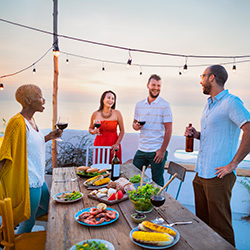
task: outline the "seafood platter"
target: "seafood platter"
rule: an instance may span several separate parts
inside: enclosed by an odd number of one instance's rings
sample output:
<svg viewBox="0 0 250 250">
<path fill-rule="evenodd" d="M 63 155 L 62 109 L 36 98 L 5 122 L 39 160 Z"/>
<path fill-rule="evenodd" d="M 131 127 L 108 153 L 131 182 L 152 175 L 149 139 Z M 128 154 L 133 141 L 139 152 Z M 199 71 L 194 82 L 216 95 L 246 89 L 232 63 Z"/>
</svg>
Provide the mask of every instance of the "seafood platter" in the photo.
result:
<svg viewBox="0 0 250 250">
<path fill-rule="evenodd" d="M 114 222 L 118 219 L 119 215 L 118 211 L 109 207 L 107 207 L 107 205 L 103 203 L 99 203 L 96 207 L 91 207 L 81 210 L 75 214 L 75 219 L 79 224 L 87 226 L 103 226 Z"/>
<path fill-rule="evenodd" d="M 77 175 L 81 177 L 90 178 L 100 175 L 103 175 L 101 176 L 105 177 L 109 176 L 109 173 L 107 168 L 100 169 L 95 167 L 83 166 L 81 166 L 77 168 Z"/>
<path fill-rule="evenodd" d="M 115 181 L 110 181 L 107 185 L 106 187 L 100 189 L 96 189 L 90 192 L 88 195 L 89 198 L 94 199 L 107 204 L 112 205 L 123 201 L 128 199 L 129 195 L 127 194 L 128 190 L 133 190 L 135 186 L 126 179 L 122 177 L 121 177 Z"/>
</svg>

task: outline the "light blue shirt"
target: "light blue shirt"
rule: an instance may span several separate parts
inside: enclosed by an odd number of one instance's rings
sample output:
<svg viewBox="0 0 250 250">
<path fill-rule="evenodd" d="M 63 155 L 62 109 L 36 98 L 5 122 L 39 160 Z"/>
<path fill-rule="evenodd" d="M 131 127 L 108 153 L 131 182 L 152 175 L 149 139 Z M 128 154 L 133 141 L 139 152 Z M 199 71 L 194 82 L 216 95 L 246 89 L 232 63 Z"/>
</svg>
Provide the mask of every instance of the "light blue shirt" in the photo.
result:
<svg viewBox="0 0 250 250">
<path fill-rule="evenodd" d="M 228 90 L 224 90 L 213 98 L 209 97 L 208 102 L 205 107 L 202 115 L 201 122 L 200 147 L 195 171 L 198 172 L 198 176 L 205 178 L 211 178 L 215 177 L 215 168 L 227 165 L 231 162 L 237 152 L 239 136 L 241 130 L 241 126 L 250 121 L 250 114 L 244 106 L 242 101 L 237 97 L 229 93 Z"/>
<path fill-rule="evenodd" d="M 138 121 L 140 117 L 141 119 L 147 121 L 140 131 L 139 141 L 139 145 L 138 150 L 145 152 L 154 152 L 160 149 L 162 145 L 164 139 L 165 129 L 164 123 L 172 122 L 172 115 L 169 103 L 159 96 L 152 102 L 149 105 L 148 98 L 147 98 L 137 103 L 135 108 L 134 119 Z"/>
</svg>

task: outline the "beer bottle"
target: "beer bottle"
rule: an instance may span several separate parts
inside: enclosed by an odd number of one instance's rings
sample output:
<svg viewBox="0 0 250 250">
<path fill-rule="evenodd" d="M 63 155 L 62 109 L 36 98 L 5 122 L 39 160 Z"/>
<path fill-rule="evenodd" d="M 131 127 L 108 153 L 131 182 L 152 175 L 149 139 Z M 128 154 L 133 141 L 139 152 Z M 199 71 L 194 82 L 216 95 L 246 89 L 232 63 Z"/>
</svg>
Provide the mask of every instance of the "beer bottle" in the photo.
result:
<svg viewBox="0 0 250 250">
<path fill-rule="evenodd" d="M 120 161 L 116 154 L 118 150 L 116 149 L 114 152 L 114 156 L 112 160 L 111 173 L 111 180 L 114 181 L 118 179 L 120 175 Z"/>
<path fill-rule="evenodd" d="M 193 134 L 186 137 L 186 147 L 185 151 L 188 152 L 193 152 L 193 146 L 194 138 Z M 189 123 L 189 127 L 192 127 L 192 125 L 193 124 Z"/>
</svg>

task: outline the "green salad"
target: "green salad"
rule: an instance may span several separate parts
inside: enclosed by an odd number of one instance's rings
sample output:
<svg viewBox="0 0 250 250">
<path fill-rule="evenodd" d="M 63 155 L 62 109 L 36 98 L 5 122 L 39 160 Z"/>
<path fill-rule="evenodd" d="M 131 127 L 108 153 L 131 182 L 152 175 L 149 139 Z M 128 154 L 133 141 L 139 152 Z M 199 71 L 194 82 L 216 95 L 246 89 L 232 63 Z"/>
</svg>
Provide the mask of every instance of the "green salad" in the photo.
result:
<svg viewBox="0 0 250 250">
<path fill-rule="evenodd" d="M 85 171 L 78 170 L 77 173 L 79 175 L 80 175 L 88 177 L 93 177 L 99 175 L 106 175 L 107 173 L 107 171 L 100 173 L 98 171 L 94 172 L 88 173 Z"/>
<path fill-rule="evenodd" d="M 141 179 L 141 178 L 140 174 L 136 175 L 135 175 L 128 180 L 132 183 L 140 183 Z"/>
<path fill-rule="evenodd" d="M 138 211 L 147 211 L 151 210 L 153 206 L 150 200 L 151 196 L 157 194 L 157 192 L 161 189 L 151 184 L 147 183 L 146 185 L 141 187 L 139 186 L 137 190 L 133 190 L 128 192 L 129 194 L 129 198 L 132 202 L 134 206 L 134 208 Z"/>
<path fill-rule="evenodd" d="M 62 194 L 57 196 L 57 199 L 64 201 L 68 201 L 75 200 L 81 197 L 83 195 L 78 191 L 71 191 L 73 192 L 68 192 L 62 193 Z"/>
<path fill-rule="evenodd" d="M 79 245 L 77 244 L 75 244 L 76 250 L 108 250 L 108 249 L 104 243 L 93 241 L 86 241 Z"/>
</svg>

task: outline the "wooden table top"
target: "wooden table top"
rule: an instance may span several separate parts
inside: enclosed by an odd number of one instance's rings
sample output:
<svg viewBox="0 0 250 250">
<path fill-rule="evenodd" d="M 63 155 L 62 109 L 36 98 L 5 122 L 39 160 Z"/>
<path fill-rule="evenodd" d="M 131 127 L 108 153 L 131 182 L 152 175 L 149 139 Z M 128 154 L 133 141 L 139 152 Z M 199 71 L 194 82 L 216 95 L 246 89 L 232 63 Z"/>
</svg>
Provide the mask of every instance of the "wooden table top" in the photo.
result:
<svg viewBox="0 0 250 250">
<path fill-rule="evenodd" d="M 99 202 L 96 200 L 88 198 L 89 191 L 82 183 L 87 179 L 76 176 L 76 167 L 70 167 L 68 168 L 54 168 L 53 171 L 52 183 L 47 226 L 46 241 L 46 249 L 49 250 L 55 249 L 66 250 L 70 249 L 75 243 L 90 239 L 102 239 L 111 242 L 114 246 L 116 250 L 130 250 L 145 249 L 136 245 L 130 240 L 129 235 L 130 231 L 138 225 L 131 220 L 131 214 L 135 212 L 133 208 L 130 199 L 108 207 L 115 209 L 119 212 L 119 216 L 118 220 L 111 224 L 103 226 L 93 227 L 81 225 L 75 221 L 74 217 L 77 212 L 85 208 L 96 206 Z M 210 249 L 235 249 L 232 245 L 225 240 L 216 233 L 202 221 L 166 192 L 166 200 L 163 206 L 159 209 L 160 216 L 165 219 L 166 223 L 172 223 L 178 221 L 192 221 L 192 224 L 186 225 L 177 225 L 173 227 L 180 233 L 180 241 L 170 248 L 174 250 L 193 249 L 201 250 Z M 73 190 L 83 192 L 84 198 L 74 203 L 65 204 L 59 203 L 53 200 L 54 195 L 64 191 L 73 191 Z M 141 172 L 132 164 L 121 164 L 122 176 L 129 178 Z M 155 208 L 151 213 L 147 214 L 147 220 L 151 220 L 155 218 L 157 214 Z M 56 180 L 65 180 L 65 182 L 56 182 Z M 76 181 L 71 180 L 77 177 Z"/>
</svg>

